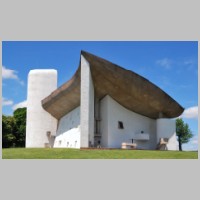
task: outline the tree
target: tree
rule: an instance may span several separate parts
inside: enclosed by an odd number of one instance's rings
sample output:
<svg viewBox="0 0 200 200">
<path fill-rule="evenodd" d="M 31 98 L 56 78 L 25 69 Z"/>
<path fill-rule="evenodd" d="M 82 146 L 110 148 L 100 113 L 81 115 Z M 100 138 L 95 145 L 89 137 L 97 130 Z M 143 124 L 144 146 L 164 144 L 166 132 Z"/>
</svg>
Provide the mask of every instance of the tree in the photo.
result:
<svg viewBox="0 0 200 200">
<path fill-rule="evenodd" d="M 7 148 L 10 147 L 15 146 L 16 137 L 15 137 L 14 133 L 16 129 L 16 123 L 15 119 L 11 116 L 7 116 L 3 115 L 2 118 L 2 146 L 3 148 Z"/>
<path fill-rule="evenodd" d="M 13 116 L 16 122 L 16 130 L 14 134 L 16 138 L 16 146 L 20 147 L 24 147 L 25 146 L 25 142 L 26 126 L 26 108 L 19 108 L 14 111 L 14 116 Z"/>
<path fill-rule="evenodd" d="M 193 135 L 190 129 L 189 128 L 188 124 L 183 122 L 182 118 L 178 118 L 177 120 L 176 118 L 176 134 L 178 137 L 179 147 L 179 151 L 182 151 L 182 144 L 184 143 L 188 143 L 189 141 L 193 136 Z"/>
<path fill-rule="evenodd" d="M 18 108 L 18 109 L 14 111 L 14 115 L 12 116 L 8 116 L 2 115 L 2 146 L 3 148 L 16 147 L 24 147 L 25 145 L 26 124 L 26 108 Z"/>
</svg>

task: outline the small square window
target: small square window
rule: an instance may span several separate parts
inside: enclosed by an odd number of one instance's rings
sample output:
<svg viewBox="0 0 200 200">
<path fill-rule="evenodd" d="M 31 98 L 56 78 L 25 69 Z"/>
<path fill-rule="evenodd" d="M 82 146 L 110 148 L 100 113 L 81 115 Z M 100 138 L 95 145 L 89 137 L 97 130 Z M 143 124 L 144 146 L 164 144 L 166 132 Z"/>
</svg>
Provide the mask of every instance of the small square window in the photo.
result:
<svg viewBox="0 0 200 200">
<path fill-rule="evenodd" d="M 118 122 L 118 128 L 120 129 L 124 129 L 123 122 L 119 121 Z"/>
</svg>

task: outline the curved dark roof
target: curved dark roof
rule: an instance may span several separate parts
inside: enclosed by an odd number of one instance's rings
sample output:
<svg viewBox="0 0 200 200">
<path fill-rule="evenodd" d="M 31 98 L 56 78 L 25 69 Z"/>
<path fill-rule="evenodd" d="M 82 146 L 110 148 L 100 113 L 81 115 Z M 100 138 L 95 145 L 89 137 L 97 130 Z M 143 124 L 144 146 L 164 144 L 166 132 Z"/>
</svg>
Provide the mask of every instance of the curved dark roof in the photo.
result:
<svg viewBox="0 0 200 200">
<path fill-rule="evenodd" d="M 106 60 L 86 52 L 82 51 L 81 53 L 85 58 L 89 62 L 94 86 L 95 92 L 96 97 L 100 99 L 107 95 L 111 96 L 114 99 L 120 104 L 126 108 L 132 111 L 151 118 L 156 119 L 160 117 L 160 113 L 162 113 L 162 117 L 171 118 L 178 117 L 185 109 L 180 105 L 172 98 L 162 90 L 148 80 L 141 76 L 129 70 L 123 68 Z M 80 79 L 81 81 L 80 72 L 80 63 L 79 67 L 74 76 L 67 82 L 57 89 L 42 101 L 42 105 L 44 109 L 54 116 L 55 118 L 59 119 L 67 113 L 75 108 L 80 105 Z"/>
</svg>

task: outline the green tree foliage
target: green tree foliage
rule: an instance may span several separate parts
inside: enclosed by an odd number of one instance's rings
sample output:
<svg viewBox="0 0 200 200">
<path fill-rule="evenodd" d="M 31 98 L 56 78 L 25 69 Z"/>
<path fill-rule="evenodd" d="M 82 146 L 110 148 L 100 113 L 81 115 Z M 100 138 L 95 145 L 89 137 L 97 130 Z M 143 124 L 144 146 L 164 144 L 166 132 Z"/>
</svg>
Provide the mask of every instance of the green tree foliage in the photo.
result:
<svg viewBox="0 0 200 200">
<path fill-rule="evenodd" d="M 193 135 L 187 123 L 183 123 L 185 122 L 180 118 L 179 118 L 177 119 L 176 120 L 176 134 L 178 137 L 179 146 L 179 150 L 182 151 L 182 144 L 184 143 L 188 143 L 189 141 L 193 136 Z"/>
<path fill-rule="evenodd" d="M 14 134 L 16 126 L 16 123 L 14 118 L 10 116 L 7 116 L 3 115 L 2 118 L 2 147 L 5 148 L 10 147 L 15 145 L 15 142 L 16 138 Z"/>
<path fill-rule="evenodd" d="M 25 142 L 26 126 L 26 108 L 18 108 L 18 109 L 14 111 L 14 118 L 16 122 L 16 129 L 15 133 L 16 141 L 16 146 L 23 147 L 25 146 Z"/>
<path fill-rule="evenodd" d="M 18 108 L 18 109 L 14 111 L 14 115 L 12 116 L 8 116 L 2 115 L 2 146 L 3 148 L 14 147 L 24 147 L 25 145 L 26 124 L 26 108 Z"/>
</svg>

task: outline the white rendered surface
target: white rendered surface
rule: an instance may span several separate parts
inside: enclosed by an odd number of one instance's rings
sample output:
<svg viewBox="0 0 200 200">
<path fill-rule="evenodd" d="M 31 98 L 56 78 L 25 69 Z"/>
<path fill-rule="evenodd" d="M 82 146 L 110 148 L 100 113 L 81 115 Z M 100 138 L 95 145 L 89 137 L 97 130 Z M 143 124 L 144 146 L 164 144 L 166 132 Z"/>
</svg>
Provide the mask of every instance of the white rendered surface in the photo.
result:
<svg viewBox="0 0 200 200">
<path fill-rule="evenodd" d="M 149 140 L 150 139 L 149 134 L 150 133 L 138 133 L 134 135 L 133 138 L 133 139 L 138 140 Z"/>
<path fill-rule="evenodd" d="M 121 148 L 121 144 L 124 142 L 129 143 L 131 143 L 133 138 L 138 136 L 136 135 L 142 132 L 150 134 L 149 135 L 149 140 L 135 140 L 134 143 L 137 143 L 137 147 L 139 148 L 146 149 L 155 149 L 156 147 L 156 121 L 147 117 L 140 115 L 129 110 L 128 110 L 119 104 L 109 96 L 106 96 L 105 98 L 101 100 L 101 128 L 100 130 L 102 135 L 101 144 L 102 147 Z M 118 126 L 118 121 L 119 121 L 123 122 L 124 128 L 125 129 L 119 129 Z"/>
<path fill-rule="evenodd" d="M 80 112 L 81 120 L 81 147 L 89 147 L 89 141 L 91 141 L 92 145 L 94 142 L 94 89 L 93 82 L 90 70 L 90 68 L 89 64 L 85 58 L 81 55 L 81 108 Z"/>
<path fill-rule="evenodd" d="M 50 131 L 52 135 L 55 135 L 57 126 L 57 120 L 42 108 L 41 101 L 43 99 L 47 96 L 53 91 L 57 88 L 57 71 L 52 69 L 47 70 L 43 69 L 45 70 L 32 70 L 29 72 L 28 79 L 27 103 L 27 114 L 26 137 L 26 147 L 44 147 L 45 143 L 53 142 L 49 140 L 47 136 L 47 131 Z"/>
<path fill-rule="evenodd" d="M 108 122 L 109 124 L 108 117 L 108 100 L 109 100 L 107 96 L 101 100 L 100 103 L 100 119 L 101 117 L 100 126 L 100 134 L 102 135 L 101 138 L 101 146 L 104 147 L 108 147 L 108 137 L 109 131 Z"/>
<path fill-rule="evenodd" d="M 54 144 L 54 147 L 74 148 L 80 148 L 80 107 L 78 107 L 76 108 L 64 116 L 59 120 L 58 127 Z"/>
<path fill-rule="evenodd" d="M 174 120 L 163 118 L 159 119 L 157 119 L 157 143 L 158 143 L 160 138 L 168 138 L 169 140 L 167 145 L 167 149 L 170 150 L 178 150 L 178 143 L 176 137 L 176 127 L 175 120 Z"/>
<path fill-rule="evenodd" d="M 56 136 L 54 144 L 54 148 L 80 148 L 80 126 L 76 127 L 78 128 L 73 128 L 66 132 L 64 132 L 64 133 L 57 136 Z"/>
</svg>

